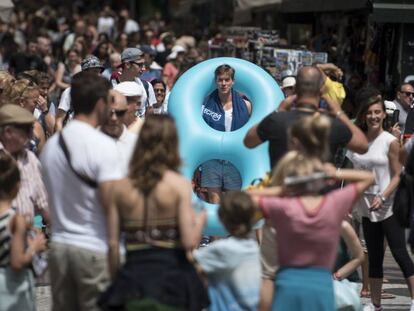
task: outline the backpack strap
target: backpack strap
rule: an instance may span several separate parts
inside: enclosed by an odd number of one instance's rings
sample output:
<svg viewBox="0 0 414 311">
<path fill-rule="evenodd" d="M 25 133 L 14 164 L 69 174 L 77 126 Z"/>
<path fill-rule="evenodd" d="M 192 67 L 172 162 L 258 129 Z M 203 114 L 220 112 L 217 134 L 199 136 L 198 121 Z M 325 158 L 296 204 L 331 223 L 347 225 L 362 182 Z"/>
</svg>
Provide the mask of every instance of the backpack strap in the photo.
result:
<svg viewBox="0 0 414 311">
<path fill-rule="evenodd" d="M 147 99 L 145 103 L 145 107 L 149 107 L 149 82 L 146 81 L 140 78 L 141 81 L 144 87 L 147 97 Z"/>
<path fill-rule="evenodd" d="M 72 171 L 79 179 L 92 188 L 96 188 L 98 187 L 98 183 L 88 177 L 77 172 L 74 168 L 71 161 L 71 157 L 65 141 L 63 137 L 62 132 L 60 132 L 59 135 L 58 141 L 59 145 L 62 149 L 70 168 Z"/>
</svg>

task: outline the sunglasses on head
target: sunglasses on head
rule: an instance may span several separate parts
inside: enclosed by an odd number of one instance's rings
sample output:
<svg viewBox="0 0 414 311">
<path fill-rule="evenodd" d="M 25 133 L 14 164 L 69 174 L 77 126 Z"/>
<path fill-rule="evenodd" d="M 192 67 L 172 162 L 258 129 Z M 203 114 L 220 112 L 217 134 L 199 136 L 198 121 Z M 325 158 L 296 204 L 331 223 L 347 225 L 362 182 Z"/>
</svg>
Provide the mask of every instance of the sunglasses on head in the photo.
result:
<svg viewBox="0 0 414 311">
<path fill-rule="evenodd" d="M 116 118 L 120 118 L 124 116 L 127 111 L 128 110 L 121 110 L 111 109 L 110 112 L 111 117 L 114 114 L 118 117 Z"/>
<path fill-rule="evenodd" d="M 414 92 L 407 92 L 401 91 L 401 93 L 408 97 L 410 96 L 414 97 Z"/>
</svg>

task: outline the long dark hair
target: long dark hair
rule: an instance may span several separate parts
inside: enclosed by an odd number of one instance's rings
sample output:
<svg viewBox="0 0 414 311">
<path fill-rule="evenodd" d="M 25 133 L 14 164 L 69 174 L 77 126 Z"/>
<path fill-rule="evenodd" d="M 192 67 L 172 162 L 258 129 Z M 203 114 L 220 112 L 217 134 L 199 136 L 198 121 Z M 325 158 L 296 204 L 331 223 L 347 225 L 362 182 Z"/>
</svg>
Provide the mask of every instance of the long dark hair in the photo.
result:
<svg viewBox="0 0 414 311">
<path fill-rule="evenodd" d="M 146 119 L 141 131 L 133 154 L 130 163 L 129 177 L 133 182 L 134 186 L 140 190 L 147 196 L 162 178 L 163 174 L 168 170 L 177 171 L 181 163 L 178 148 L 178 136 L 174 120 L 169 115 L 149 115 Z"/>
<path fill-rule="evenodd" d="M 384 102 L 379 94 L 371 94 L 371 96 L 368 96 L 359 98 L 359 102 L 358 102 L 360 106 L 359 110 L 357 114 L 355 123 L 363 132 L 367 132 L 366 115 L 368 110 L 372 105 L 377 104 L 381 104 L 384 113 L 386 112 L 386 108 Z M 384 121 L 382 127 L 384 128 Z"/>
<path fill-rule="evenodd" d="M 0 199 L 13 199 L 17 193 L 16 188 L 20 181 L 20 172 L 16 162 L 11 155 L 10 155 L 3 150 L 0 150 Z"/>
</svg>

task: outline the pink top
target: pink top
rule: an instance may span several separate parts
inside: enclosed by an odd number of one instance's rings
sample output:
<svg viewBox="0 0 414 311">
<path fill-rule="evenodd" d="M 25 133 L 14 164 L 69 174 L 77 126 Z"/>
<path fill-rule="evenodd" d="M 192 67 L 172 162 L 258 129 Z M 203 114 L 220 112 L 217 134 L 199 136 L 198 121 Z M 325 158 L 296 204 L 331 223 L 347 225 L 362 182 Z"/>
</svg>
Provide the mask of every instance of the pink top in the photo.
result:
<svg viewBox="0 0 414 311">
<path fill-rule="evenodd" d="M 266 218 L 270 219 L 271 223 L 277 230 L 277 248 L 280 266 L 301 267 L 321 267 L 331 270 L 335 262 L 340 233 L 340 226 L 345 216 L 349 213 L 356 198 L 356 189 L 355 184 L 350 184 L 344 188 L 333 191 L 327 194 L 323 197 L 320 205 L 311 213 L 304 208 L 300 197 L 261 197 L 259 204 Z"/>
<path fill-rule="evenodd" d="M 179 71 L 175 65 L 169 62 L 164 65 L 163 74 L 163 75 L 166 79 L 166 81 L 165 81 L 169 89 L 171 90 L 174 84 Z"/>
</svg>

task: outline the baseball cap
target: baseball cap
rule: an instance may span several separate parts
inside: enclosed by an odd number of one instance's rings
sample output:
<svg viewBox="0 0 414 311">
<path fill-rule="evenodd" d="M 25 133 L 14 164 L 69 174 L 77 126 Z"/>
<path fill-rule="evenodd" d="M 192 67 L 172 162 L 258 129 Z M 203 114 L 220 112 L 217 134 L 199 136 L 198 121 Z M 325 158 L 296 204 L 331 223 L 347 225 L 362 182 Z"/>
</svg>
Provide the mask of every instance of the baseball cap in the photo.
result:
<svg viewBox="0 0 414 311">
<path fill-rule="evenodd" d="M 97 57 L 93 55 L 88 55 L 82 60 L 81 65 L 81 70 L 84 71 L 88 69 L 95 68 L 100 68 L 102 72 L 104 69 L 104 68 Z"/>
<path fill-rule="evenodd" d="M 294 76 L 294 74 L 292 70 L 288 69 L 284 70 L 281 73 L 281 78 L 282 80 L 286 78 L 286 77 L 293 76 Z"/>
<path fill-rule="evenodd" d="M 295 77 L 287 77 L 285 78 L 284 78 L 282 82 L 282 86 L 281 88 L 294 87 L 296 85 L 296 81 Z"/>
<path fill-rule="evenodd" d="M 34 116 L 27 110 L 17 105 L 11 104 L 6 104 L 0 108 L 0 126 L 2 126 L 10 124 L 30 124 L 34 122 L 36 120 Z"/>
<path fill-rule="evenodd" d="M 131 81 L 127 81 L 117 84 L 113 89 L 119 92 L 123 95 L 127 97 L 136 96 L 142 96 L 144 91 L 142 86 L 135 82 Z"/>
<path fill-rule="evenodd" d="M 179 45 L 175 45 L 172 49 L 172 51 L 167 57 L 168 60 L 172 59 L 176 59 L 178 54 L 178 53 L 182 52 L 186 52 L 186 49 L 183 47 Z"/>
<path fill-rule="evenodd" d="M 121 52 L 121 61 L 122 63 L 135 61 L 139 59 L 140 59 L 143 54 L 143 52 L 138 48 L 127 48 Z"/>
</svg>

